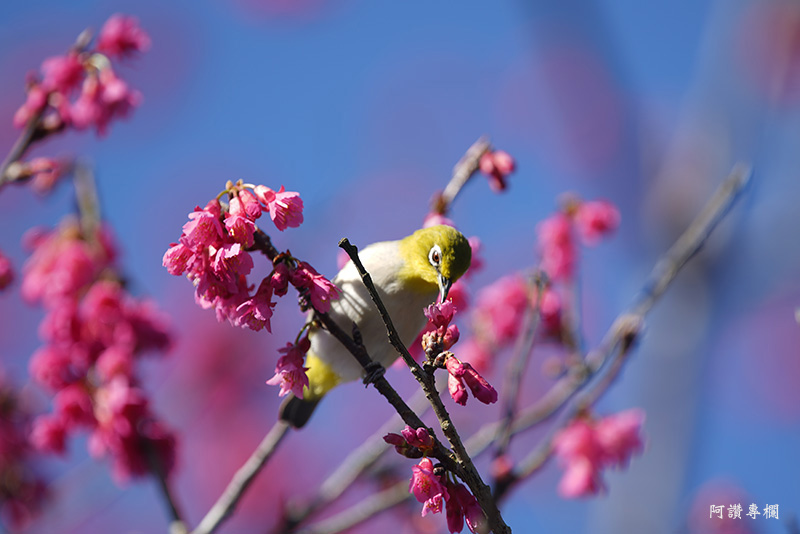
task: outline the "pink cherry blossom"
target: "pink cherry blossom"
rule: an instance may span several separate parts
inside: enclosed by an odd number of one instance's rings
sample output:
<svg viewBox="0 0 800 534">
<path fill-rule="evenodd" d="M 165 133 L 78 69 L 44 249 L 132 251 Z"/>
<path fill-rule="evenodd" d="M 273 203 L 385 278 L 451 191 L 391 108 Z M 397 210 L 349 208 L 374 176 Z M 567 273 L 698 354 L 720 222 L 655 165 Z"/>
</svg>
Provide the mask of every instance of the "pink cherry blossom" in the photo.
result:
<svg viewBox="0 0 800 534">
<path fill-rule="evenodd" d="M 53 415 L 43 415 L 35 418 L 30 438 L 34 447 L 40 451 L 61 454 L 65 453 L 66 433 L 66 426 L 64 422 L 60 417 Z"/>
<path fill-rule="evenodd" d="M 610 465 L 618 467 L 626 467 L 632 455 L 641 452 L 644 446 L 641 435 L 641 430 L 645 417 L 644 411 L 640 409 L 631 409 L 605 417 L 598 422 L 595 429 L 597 441 L 603 452 L 604 461 Z"/>
<path fill-rule="evenodd" d="M 254 234 L 256 230 L 256 226 L 252 220 L 245 216 L 240 214 L 228 214 L 225 220 L 225 226 L 231 239 L 247 248 L 251 247 L 254 242 Z"/>
<path fill-rule="evenodd" d="M 427 458 L 423 458 L 418 465 L 412 466 L 412 476 L 409 487 L 409 492 L 413 493 L 418 502 L 424 503 L 421 515 L 424 517 L 429 512 L 440 513 L 445 500 L 449 498 L 447 490 L 439 477 L 433 473 L 433 464 L 431 460 Z"/>
<path fill-rule="evenodd" d="M 270 279 L 265 278 L 261 283 L 253 297 L 239 305 L 236 310 L 236 319 L 235 321 L 238 326 L 245 327 L 258 331 L 264 328 L 271 333 L 271 325 L 270 320 L 273 314 L 273 309 L 277 303 L 272 302 L 273 289 L 270 284 Z"/>
<path fill-rule="evenodd" d="M 574 239 L 571 219 L 563 213 L 557 213 L 542 222 L 536 227 L 541 257 L 541 269 L 547 273 L 551 280 L 558 281 L 571 280 L 574 276 L 575 265 L 577 256 L 577 247 Z"/>
<path fill-rule="evenodd" d="M 274 266 L 274 270 L 270 277 L 269 282 L 276 296 L 284 296 L 288 292 L 288 288 L 291 275 L 289 267 L 285 262 L 279 262 Z"/>
<path fill-rule="evenodd" d="M 173 243 L 165 253 L 162 260 L 163 266 L 167 268 L 168 272 L 173 275 L 181 275 L 188 269 L 195 256 L 193 250 L 181 243 Z"/>
<path fill-rule="evenodd" d="M 55 408 L 55 412 L 66 425 L 89 425 L 95 422 L 91 397 L 83 384 L 74 383 L 60 390 L 55 396 L 53 401 Z"/>
<path fill-rule="evenodd" d="M 269 212 L 271 218 L 276 226 L 280 231 L 284 231 L 288 227 L 298 227 L 303 221 L 303 202 L 298 192 L 287 192 L 282 185 L 280 190 L 276 192 L 265 186 L 260 185 L 253 189 L 256 196 Z"/>
<path fill-rule="evenodd" d="M 445 361 L 445 365 L 449 375 L 448 384 L 451 395 L 458 404 L 466 405 L 466 392 L 464 384 L 468 387 L 476 399 L 486 404 L 490 404 L 496 402 L 498 398 L 496 390 L 468 363 L 460 361 L 454 356 L 450 355 Z"/>
<path fill-rule="evenodd" d="M 189 214 L 189 221 L 183 225 L 183 234 L 181 238 L 181 242 L 191 249 L 196 250 L 203 247 L 214 246 L 216 247 L 221 244 L 224 233 L 220 220 L 221 216 L 221 208 L 218 200 L 211 200 L 203 209 L 196 207 L 194 212 Z"/>
<path fill-rule="evenodd" d="M 446 506 L 448 528 L 451 533 L 462 532 L 465 518 L 469 530 L 474 533 L 482 532 L 486 532 L 487 520 L 480 506 L 475 498 L 463 484 L 457 483 L 447 485 L 449 496 Z"/>
<path fill-rule="evenodd" d="M 586 457 L 577 457 L 568 464 L 558 486 L 558 491 L 561 496 L 567 498 L 575 498 L 593 495 L 602 492 L 605 488 L 600 473 L 599 466 Z"/>
<path fill-rule="evenodd" d="M 64 166 L 57 161 L 50 158 L 34 158 L 28 164 L 28 169 L 31 175 L 31 186 L 38 194 L 45 194 L 52 190 L 58 180 L 62 177 L 64 170 Z"/>
<path fill-rule="evenodd" d="M 125 118 L 143 99 L 140 93 L 129 88 L 126 82 L 117 77 L 111 68 L 103 68 L 99 73 L 90 75 L 85 78 L 79 98 L 70 107 L 70 122 L 76 129 L 81 130 L 94 126 L 99 135 L 105 135 L 112 120 L 118 118 Z"/>
<path fill-rule="evenodd" d="M 326 313 L 330 308 L 330 301 L 339 298 L 341 292 L 335 285 L 319 273 L 306 262 L 298 262 L 297 267 L 290 275 L 290 282 L 299 290 L 307 290 L 309 295 L 311 306 L 320 313 Z"/>
<path fill-rule="evenodd" d="M 278 351 L 285 354 L 279 358 L 276 367 L 274 376 L 266 382 L 269 385 L 280 385 L 281 389 L 279 393 L 281 397 L 286 395 L 290 392 L 299 398 L 303 399 L 303 388 L 309 385 L 308 377 L 306 373 L 308 368 L 303 367 L 305 353 L 310 349 L 310 343 L 307 337 L 301 340 L 297 345 L 288 342 L 286 346 Z"/>
<path fill-rule="evenodd" d="M 121 14 L 114 14 L 106 21 L 99 34 L 97 47 L 98 51 L 112 57 L 125 57 L 134 53 L 147 51 L 151 43 L 149 36 L 138 24 L 138 20 L 134 17 Z"/>
<path fill-rule="evenodd" d="M 497 150 L 499 151 L 488 152 L 482 155 L 479 161 L 479 167 L 482 172 L 489 177 L 491 189 L 496 192 L 500 192 L 507 187 L 506 180 L 507 176 L 515 170 L 516 165 L 514 159 L 505 151 Z"/>
<path fill-rule="evenodd" d="M 455 227 L 455 223 L 444 215 L 435 212 L 431 212 L 426 215 L 423 224 L 423 228 L 441 225 Z"/>
<path fill-rule="evenodd" d="M 68 95 L 78 87 L 84 76 L 85 70 L 80 58 L 76 52 L 69 52 L 67 55 L 48 58 L 42 63 L 41 70 L 43 75 L 42 88 L 46 91 L 58 91 L 64 95 Z"/>
<path fill-rule="evenodd" d="M 433 327 L 437 329 L 446 329 L 449 324 L 455 315 L 456 309 L 451 300 L 446 300 L 445 302 L 432 304 L 424 309 L 424 313 Z"/>
<path fill-rule="evenodd" d="M 584 243 L 588 245 L 595 245 L 598 241 L 618 228 L 620 221 L 620 214 L 617 208 L 610 202 L 603 200 L 596 201 L 582 202 L 578 207 L 574 217 L 576 228 Z"/>
<path fill-rule="evenodd" d="M 518 272 L 503 277 L 481 290 L 477 297 L 475 316 L 476 320 L 495 345 L 504 346 L 514 341 L 518 334 L 523 315 L 530 302 L 530 289 L 524 278 Z"/>
<path fill-rule="evenodd" d="M 48 97 L 48 92 L 37 84 L 33 84 L 28 89 L 25 102 L 16 112 L 13 119 L 13 125 L 17 128 L 22 128 L 32 119 L 44 110 L 47 105 Z"/>
</svg>

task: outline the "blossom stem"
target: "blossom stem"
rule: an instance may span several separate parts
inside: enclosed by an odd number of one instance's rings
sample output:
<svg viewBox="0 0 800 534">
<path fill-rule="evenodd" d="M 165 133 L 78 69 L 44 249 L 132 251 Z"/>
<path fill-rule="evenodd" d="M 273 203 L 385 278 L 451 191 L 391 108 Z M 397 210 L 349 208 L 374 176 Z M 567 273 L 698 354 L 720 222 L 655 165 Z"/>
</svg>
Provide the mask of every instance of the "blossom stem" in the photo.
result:
<svg viewBox="0 0 800 534">
<path fill-rule="evenodd" d="M 445 188 L 443 192 L 435 196 L 433 200 L 432 212 L 444 215 L 448 212 L 450 207 L 459 193 L 469 180 L 479 169 L 479 164 L 481 157 L 491 149 L 491 145 L 487 136 L 483 136 L 474 142 L 454 167 L 451 179 Z"/>
<path fill-rule="evenodd" d="M 232 479 L 220 497 L 201 521 L 191 534 L 211 534 L 231 515 L 242 496 L 257 475 L 271 457 L 290 428 L 284 421 L 278 420 L 266 435 L 256 449 L 244 464 L 234 475 Z"/>
<path fill-rule="evenodd" d="M 412 373 L 420 384 L 433 408 L 445 436 L 449 441 L 461 472 L 456 473 L 469 487 L 487 516 L 490 530 L 496 534 L 511 533 L 510 528 L 505 523 L 489 488 L 483 481 L 467 452 L 457 431 L 438 393 L 433 376 L 422 369 L 411 356 L 401 340 L 386 309 L 379 296 L 369 274 L 364 267 L 358 255 L 358 249 L 350 243 L 346 237 L 338 244 L 347 253 L 360 275 L 385 324 L 390 342 L 410 367 Z"/>
</svg>

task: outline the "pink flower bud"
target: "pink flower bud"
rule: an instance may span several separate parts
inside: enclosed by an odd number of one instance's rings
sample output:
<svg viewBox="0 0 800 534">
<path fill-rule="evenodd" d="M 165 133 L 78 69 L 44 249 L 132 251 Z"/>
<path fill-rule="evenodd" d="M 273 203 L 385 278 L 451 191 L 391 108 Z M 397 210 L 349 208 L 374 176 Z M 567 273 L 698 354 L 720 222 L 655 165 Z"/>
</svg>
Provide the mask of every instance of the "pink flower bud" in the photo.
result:
<svg viewBox="0 0 800 534">
<path fill-rule="evenodd" d="M 498 399 L 497 391 L 468 363 L 463 363 L 464 370 L 463 379 L 475 397 L 484 404 L 490 404 L 495 403 Z"/>
<path fill-rule="evenodd" d="M 462 405 L 462 406 L 466 404 L 468 395 L 467 396 L 466 388 L 462 380 L 451 373 L 448 377 L 448 389 L 451 396 L 456 403 Z"/>
<path fill-rule="evenodd" d="M 585 202 L 580 204 L 575 215 L 575 223 L 579 234 L 586 245 L 594 245 L 603 237 L 616 230 L 620 222 L 620 214 L 617 208 L 609 202 L 604 200 Z"/>
<path fill-rule="evenodd" d="M 506 188 L 506 177 L 515 170 L 515 161 L 509 154 L 503 151 L 495 151 L 483 154 L 479 161 L 479 167 L 481 171 L 490 178 L 490 186 L 494 192 L 500 192 Z"/>
</svg>

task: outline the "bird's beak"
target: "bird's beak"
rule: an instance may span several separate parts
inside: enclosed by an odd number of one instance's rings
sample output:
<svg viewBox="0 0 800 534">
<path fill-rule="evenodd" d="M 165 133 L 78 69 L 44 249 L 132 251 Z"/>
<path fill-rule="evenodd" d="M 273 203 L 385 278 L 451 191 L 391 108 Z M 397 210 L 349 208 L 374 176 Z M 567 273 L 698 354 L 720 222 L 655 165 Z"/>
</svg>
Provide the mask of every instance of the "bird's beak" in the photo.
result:
<svg viewBox="0 0 800 534">
<path fill-rule="evenodd" d="M 450 289 L 452 285 L 452 281 L 446 277 L 439 273 L 438 278 L 438 283 L 440 290 L 441 302 L 444 302 L 448 295 Z"/>
</svg>

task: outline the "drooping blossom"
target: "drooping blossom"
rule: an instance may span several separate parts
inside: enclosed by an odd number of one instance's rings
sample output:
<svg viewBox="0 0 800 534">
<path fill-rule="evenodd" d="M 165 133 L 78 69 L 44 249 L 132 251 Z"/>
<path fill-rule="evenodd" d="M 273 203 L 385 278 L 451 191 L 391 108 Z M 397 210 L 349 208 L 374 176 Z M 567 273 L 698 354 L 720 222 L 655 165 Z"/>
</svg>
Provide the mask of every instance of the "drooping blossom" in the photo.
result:
<svg viewBox="0 0 800 534">
<path fill-rule="evenodd" d="M 423 508 L 421 514 L 424 517 L 429 512 L 440 513 L 445 501 L 450 497 L 445 486 L 438 475 L 434 474 L 434 467 L 432 461 L 428 458 L 423 458 L 420 463 L 412 467 L 412 476 L 409 487 L 409 492 L 413 493 L 418 502 L 423 503 Z"/>
<path fill-rule="evenodd" d="M 452 301 L 448 299 L 444 302 L 436 303 L 430 305 L 424 309 L 424 314 L 428 319 L 428 323 L 422 337 L 421 342 L 424 350 L 429 358 L 433 358 L 443 351 L 449 350 L 459 339 L 460 334 L 457 326 L 450 324 L 455 314 L 456 309 Z"/>
<path fill-rule="evenodd" d="M 465 384 L 476 398 L 484 404 L 491 404 L 497 401 L 498 397 L 497 391 L 468 363 L 463 362 L 451 354 L 446 353 L 442 356 L 447 356 L 445 360 L 445 365 L 449 374 L 448 381 L 448 386 L 452 397 L 458 404 L 465 405 L 467 400 Z"/>
<path fill-rule="evenodd" d="M 113 15 L 106 21 L 99 34 L 97 47 L 98 51 L 112 57 L 123 57 L 131 55 L 137 52 L 144 52 L 149 49 L 151 42 L 147 33 L 139 26 L 138 21 L 135 17 L 117 13 Z"/>
<path fill-rule="evenodd" d="M 593 245 L 598 243 L 601 238 L 616 230 L 620 222 L 620 214 L 618 209 L 610 202 L 603 200 L 581 202 L 576 211 L 574 217 L 576 228 L 583 242 L 588 245 Z"/>
<path fill-rule="evenodd" d="M 514 172 L 516 165 L 514 159 L 507 152 L 500 150 L 489 152 L 482 155 L 479 161 L 479 167 L 482 173 L 489 177 L 489 183 L 492 190 L 496 192 L 503 191 L 507 186 L 506 180 L 508 175 Z"/>
<path fill-rule="evenodd" d="M 476 499 L 463 484 L 457 483 L 449 483 L 447 486 L 449 497 L 446 502 L 446 512 L 448 528 L 451 533 L 462 532 L 465 520 L 468 528 L 472 533 L 485 532 L 487 524 L 486 518 L 479 504 Z"/>
<path fill-rule="evenodd" d="M 299 290 L 307 290 L 310 299 L 310 303 L 313 308 L 321 313 L 326 313 L 330 308 L 330 301 L 338 298 L 341 293 L 339 289 L 330 281 L 320 274 L 311 266 L 307 263 L 302 261 L 297 263 L 297 267 L 290 275 L 290 283 Z"/>
<path fill-rule="evenodd" d="M 639 409 L 632 409 L 596 421 L 581 417 L 574 420 L 554 436 L 552 444 L 554 453 L 566 470 L 557 488 L 562 497 L 571 498 L 592 495 L 603 491 L 605 487 L 602 478 L 602 470 L 607 467 L 625 467 L 633 454 L 640 453 L 643 448 L 641 429 L 645 414 Z"/>
<path fill-rule="evenodd" d="M 275 225 L 280 231 L 284 231 L 288 227 L 298 227 L 303 221 L 303 202 L 298 193 L 285 190 L 283 185 L 277 192 L 265 186 L 259 185 L 254 188 L 254 193 L 259 200 L 268 210 Z"/>
<path fill-rule="evenodd" d="M 278 360 L 275 370 L 275 375 L 265 383 L 269 385 L 279 385 L 281 389 L 278 395 L 282 397 L 291 392 L 298 398 L 303 398 L 303 388 L 309 386 L 309 381 L 306 372 L 309 369 L 303 366 L 305 355 L 311 346 L 308 337 L 303 337 L 298 344 L 287 343 L 286 347 L 278 350 L 283 354 Z"/>
<path fill-rule="evenodd" d="M 273 314 L 273 309 L 276 303 L 272 302 L 273 289 L 270 284 L 268 279 L 264 278 L 253 297 L 239 305 L 236 311 L 237 315 L 236 322 L 239 326 L 245 327 L 258 331 L 264 328 L 271 333 L 271 325 L 270 320 Z"/>
</svg>

